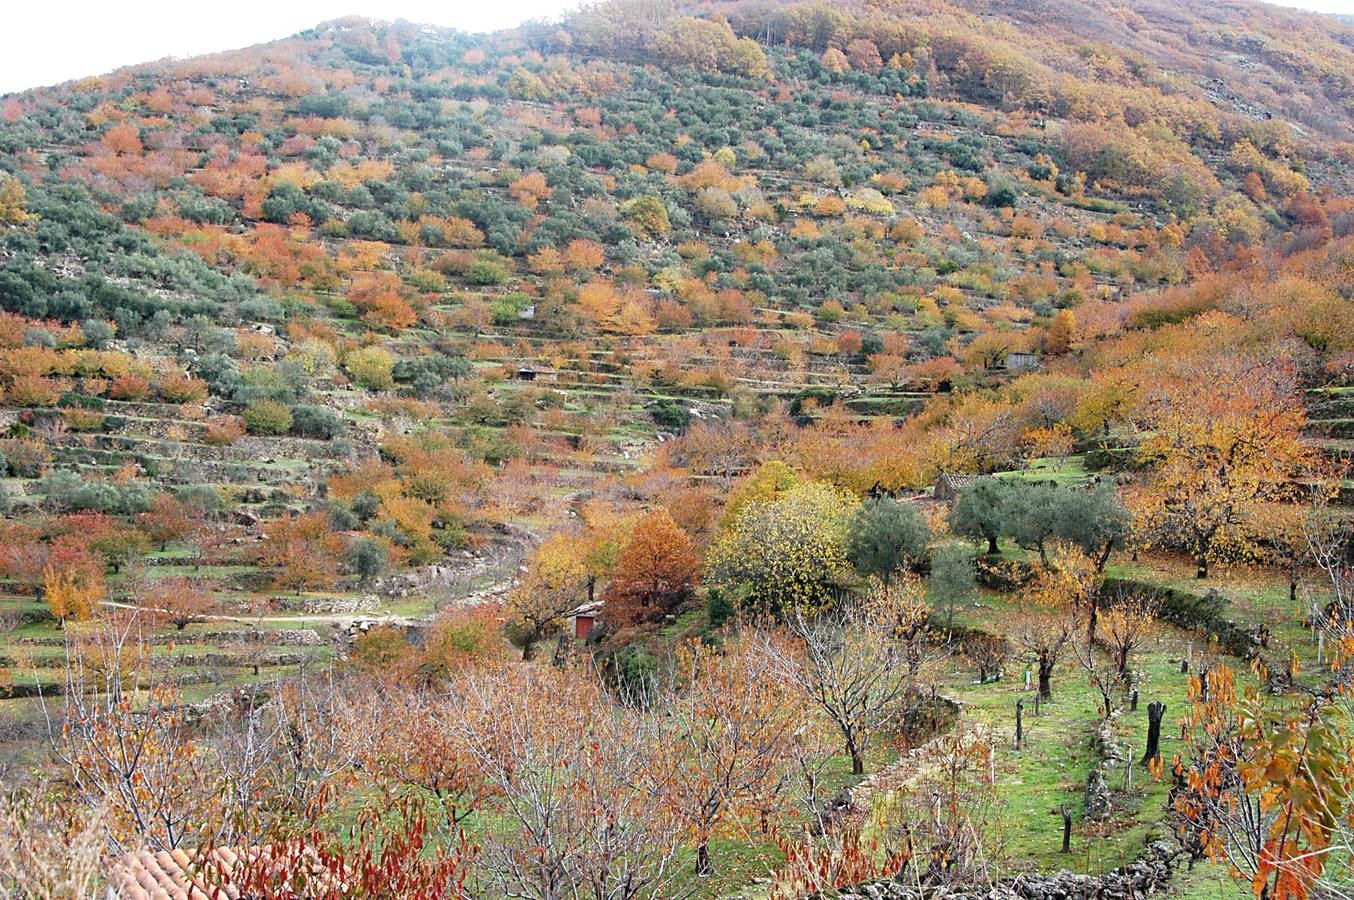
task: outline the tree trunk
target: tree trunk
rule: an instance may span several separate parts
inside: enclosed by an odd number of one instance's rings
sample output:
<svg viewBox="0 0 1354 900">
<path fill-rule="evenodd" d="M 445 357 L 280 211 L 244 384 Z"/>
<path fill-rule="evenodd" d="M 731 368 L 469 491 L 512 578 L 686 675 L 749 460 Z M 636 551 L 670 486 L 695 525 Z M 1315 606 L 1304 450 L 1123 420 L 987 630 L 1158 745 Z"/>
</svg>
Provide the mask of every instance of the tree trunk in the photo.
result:
<svg viewBox="0 0 1354 900">
<path fill-rule="evenodd" d="M 852 743 L 847 746 L 848 748 L 852 761 L 852 775 L 864 775 L 865 763 L 863 755 L 859 749 Z"/>
<path fill-rule="evenodd" d="M 999 555 L 1000 551 L 998 544 L 996 535 L 991 533 L 987 535 L 988 543 L 987 555 Z"/>
<path fill-rule="evenodd" d="M 1162 720 L 1167 706 L 1162 701 L 1154 701 L 1147 707 L 1148 717 L 1148 730 L 1145 754 L 1141 762 L 1145 765 L 1149 763 L 1160 755 L 1159 746 Z"/>
<path fill-rule="evenodd" d="M 1105 567 L 1112 551 L 1112 549 L 1115 541 L 1111 540 L 1106 542 L 1101 552 L 1096 559 L 1096 569 L 1097 573 L 1103 573 Z"/>
<path fill-rule="evenodd" d="M 1046 701 L 1051 700 L 1051 679 L 1055 665 L 1050 661 L 1045 661 L 1041 660 L 1038 664 L 1038 693 L 1041 698 Z"/>
<path fill-rule="evenodd" d="M 697 849 L 697 874 L 703 876 L 708 876 L 711 872 L 711 865 L 708 842 L 702 842 Z"/>
</svg>

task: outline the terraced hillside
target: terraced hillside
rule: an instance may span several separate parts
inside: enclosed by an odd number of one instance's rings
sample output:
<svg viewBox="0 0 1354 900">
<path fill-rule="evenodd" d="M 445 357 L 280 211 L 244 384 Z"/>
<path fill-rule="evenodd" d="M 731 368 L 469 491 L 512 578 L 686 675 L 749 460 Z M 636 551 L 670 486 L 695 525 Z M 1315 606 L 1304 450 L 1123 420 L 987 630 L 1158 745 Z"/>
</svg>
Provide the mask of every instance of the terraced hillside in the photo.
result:
<svg viewBox="0 0 1354 900">
<path fill-rule="evenodd" d="M 1337 814 L 1264 852 L 1230 845 L 1207 825 L 1252 802 L 1268 829 L 1312 795 L 1331 803 L 1352 773 L 1334 759 L 1290 797 L 1264 755 L 1303 752 L 1265 742 L 1347 716 L 1350 461 L 1354 451 L 1354 199 L 1349 198 L 1354 31 L 1338 21 L 1251 3 L 615 2 L 490 36 L 349 18 L 231 54 L 159 62 L 0 99 L 0 778 L 19 780 L 35 761 L 60 774 L 52 834 L 102 827 L 116 851 L 294 841 L 380 882 L 350 850 L 407 839 L 429 849 L 399 863 L 432 896 L 555 896 L 515 868 L 523 847 L 549 845 L 514 803 L 523 773 L 568 768 L 581 796 L 558 866 L 589 857 L 572 839 L 635 841 L 587 871 L 643 870 L 641 896 L 795 897 L 903 874 L 923 888 L 968 886 L 1066 866 L 1096 878 L 1171 845 L 1192 867 L 1172 884 L 1187 895 L 1231 896 L 1233 873 L 1284 898 L 1339 883 L 1351 860 L 1340 843 L 1327 870 L 1293 874 L 1320 838 L 1335 846 L 1350 833 Z M 108 734 L 142 736 L 167 721 L 162 786 L 210 786 L 166 830 L 81 819 L 109 766 L 91 766 Z M 852 723 L 813 681 L 838 665 L 864 674 L 867 716 Z M 730 733 L 760 744 L 734 747 L 724 781 L 710 775 Z M 333 821 L 354 822 L 351 842 L 323 843 Z M 220 828 L 206 839 L 182 828 L 195 816 Z M 1348 748 L 1336 724 L 1317 743 Z"/>
</svg>

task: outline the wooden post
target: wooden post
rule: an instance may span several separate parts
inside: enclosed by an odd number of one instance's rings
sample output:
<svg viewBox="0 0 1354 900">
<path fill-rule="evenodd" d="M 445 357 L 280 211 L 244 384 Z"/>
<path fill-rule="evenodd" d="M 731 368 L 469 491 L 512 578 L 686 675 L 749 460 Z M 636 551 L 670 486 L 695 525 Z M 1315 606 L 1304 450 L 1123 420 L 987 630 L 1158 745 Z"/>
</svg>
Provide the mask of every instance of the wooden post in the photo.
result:
<svg viewBox="0 0 1354 900">
<path fill-rule="evenodd" d="M 1125 771 L 1124 790 L 1126 793 L 1131 792 L 1132 788 L 1133 752 L 1133 748 L 1130 744 L 1125 759 Z"/>
<path fill-rule="evenodd" d="M 1023 716 L 1024 698 L 1017 700 L 1016 707 L 1016 721 L 1015 744 L 1016 750 L 1021 749 L 1024 735 L 1023 728 Z"/>
<path fill-rule="evenodd" d="M 1130 711 L 1136 711 L 1138 707 L 1139 695 L 1139 691 L 1135 688 L 1130 695 Z"/>
<path fill-rule="evenodd" d="M 1061 812 L 1063 820 L 1063 836 L 1061 852 L 1066 853 L 1071 853 L 1071 848 L 1070 844 L 1071 838 L 1072 822 L 1071 815 L 1065 803 L 1061 808 Z"/>
</svg>

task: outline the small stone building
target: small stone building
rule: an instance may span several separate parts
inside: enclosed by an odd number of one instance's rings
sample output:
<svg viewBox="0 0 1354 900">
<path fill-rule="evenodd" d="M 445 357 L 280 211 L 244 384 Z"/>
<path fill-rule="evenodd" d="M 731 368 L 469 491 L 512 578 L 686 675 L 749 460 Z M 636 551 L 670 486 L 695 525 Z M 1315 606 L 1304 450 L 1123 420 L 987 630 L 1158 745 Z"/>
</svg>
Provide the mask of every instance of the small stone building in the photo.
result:
<svg viewBox="0 0 1354 900">
<path fill-rule="evenodd" d="M 555 369 L 548 366 L 525 365 L 518 368 L 516 375 L 517 381 L 555 383 L 558 379 L 558 373 Z"/>
<path fill-rule="evenodd" d="M 938 475 L 933 492 L 933 498 L 938 501 L 947 502 L 952 502 L 958 498 L 959 494 L 975 480 L 977 476 L 965 474 L 955 474 L 942 472 Z"/>
<path fill-rule="evenodd" d="M 568 618 L 568 633 L 576 640 L 580 641 L 586 639 L 595 627 L 600 616 L 603 605 L 602 600 L 596 600 L 584 604 L 575 609 Z"/>
</svg>

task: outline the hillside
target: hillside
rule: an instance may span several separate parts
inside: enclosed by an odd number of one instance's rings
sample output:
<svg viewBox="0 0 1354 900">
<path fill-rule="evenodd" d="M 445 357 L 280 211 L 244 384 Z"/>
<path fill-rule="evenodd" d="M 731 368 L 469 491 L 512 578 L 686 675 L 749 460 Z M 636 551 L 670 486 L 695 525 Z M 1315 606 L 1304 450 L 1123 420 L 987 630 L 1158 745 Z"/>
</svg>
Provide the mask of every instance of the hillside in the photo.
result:
<svg viewBox="0 0 1354 900">
<path fill-rule="evenodd" d="M 297 783 L 210 838 L 219 847 L 285 833 L 337 791 L 439 804 L 437 872 L 404 870 L 412 885 L 454 869 L 480 890 L 525 897 L 503 825 L 517 770 L 596 741 L 636 755 L 568 759 L 577 770 L 664 771 L 691 793 L 605 781 L 596 802 L 635 814 L 624 839 L 669 849 L 632 896 L 799 896 L 891 874 L 899 834 L 938 861 L 959 833 L 990 835 L 942 877 L 968 883 L 1065 866 L 1100 877 L 1169 835 L 1206 864 L 1175 888 L 1200 891 L 1228 867 L 1272 870 L 1192 830 L 1204 801 L 1182 789 L 1189 765 L 1209 773 L 1208 680 L 1289 671 L 1260 717 L 1291 714 L 1349 654 L 1348 461 L 1354 449 L 1354 26 L 1254 2 L 620 1 L 484 37 L 404 22 L 339 19 L 281 41 L 212 56 L 154 63 L 0 98 L 0 643 L 1 780 L 56 752 L 58 773 L 84 758 L 46 729 L 35 696 L 68 715 L 93 681 L 171 716 L 206 747 L 233 746 L 245 710 L 282 709 L 334 739 Z M 834 726 L 792 696 L 800 655 L 815 652 L 804 613 L 869 645 L 907 673 L 889 699 L 928 697 L 869 726 L 879 740 L 825 751 L 799 725 Z M 673 724 L 728 711 L 738 695 L 764 757 L 792 744 L 798 756 L 719 787 L 688 784 Z M 918 782 L 960 793 L 987 817 L 924 826 L 890 804 Z M 1121 776 L 1122 764 L 1142 743 L 1137 696 L 1169 703 L 1165 759 L 1183 768 Z M 192 846 L 179 818 L 166 834 L 123 812 L 109 825 L 116 850 Z M 946 789 L 906 753 L 923 741 L 969 763 Z M 1007 736 L 1015 703 L 1038 696 L 1037 753 Z M 803 826 L 845 788 L 868 817 Z M 1070 802 L 1083 855 L 1068 863 L 1056 846 Z M 513 730 L 514 716 L 559 726 L 548 748 Z M 648 715 L 640 694 L 672 681 L 668 715 Z M 716 810 L 693 824 L 684 802 L 704 788 Z M 315 701 L 303 686 L 321 669 L 335 694 Z M 432 699 L 440 684 L 455 684 L 455 716 Z M 189 752 L 194 781 L 222 776 Z M 1053 614 L 1090 622 L 1052 632 Z"/>
</svg>

